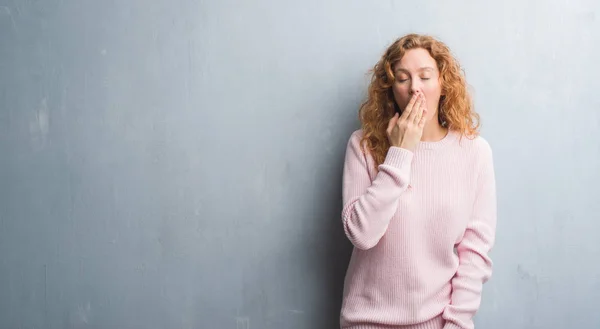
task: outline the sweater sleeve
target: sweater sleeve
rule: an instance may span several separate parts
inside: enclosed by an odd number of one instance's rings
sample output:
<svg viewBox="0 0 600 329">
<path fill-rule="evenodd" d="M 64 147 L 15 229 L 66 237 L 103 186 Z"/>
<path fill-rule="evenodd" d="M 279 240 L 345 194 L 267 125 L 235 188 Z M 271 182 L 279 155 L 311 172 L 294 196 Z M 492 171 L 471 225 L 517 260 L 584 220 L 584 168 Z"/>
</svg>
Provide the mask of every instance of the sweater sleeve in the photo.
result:
<svg viewBox="0 0 600 329">
<path fill-rule="evenodd" d="M 451 303 L 444 309 L 443 317 L 446 321 L 444 329 L 474 329 L 473 318 L 480 305 L 483 285 L 492 275 L 492 262 L 488 254 L 492 249 L 495 239 L 497 202 L 496 197 L 496 187 L 491 147 L 485 142 L 480 153 L 475 199 L 471 218 L 467 226 L 462 239 L 456 247 L 459 260 L 459 266 L 452 280 L 452 288 Z"/>
<path fill-rule="evenodd" d="M 348 142 L 345 159 L 343 174 L 343 204 L 342 217 L 345 234 L 355 247 L 364 250 L 370 249 L 376 245 L 385 233 L 392 217 L 397 209 L 397 203 L 400 195 L 408 186 L 413 153 L 408 150 L 397 147 L 390 147 L 383 163 L 378 168 L 378 173 L 371 182 L 365 155 L 360 146 L 360 137 L 359 133 L 354 133 Z"/>
</svg>

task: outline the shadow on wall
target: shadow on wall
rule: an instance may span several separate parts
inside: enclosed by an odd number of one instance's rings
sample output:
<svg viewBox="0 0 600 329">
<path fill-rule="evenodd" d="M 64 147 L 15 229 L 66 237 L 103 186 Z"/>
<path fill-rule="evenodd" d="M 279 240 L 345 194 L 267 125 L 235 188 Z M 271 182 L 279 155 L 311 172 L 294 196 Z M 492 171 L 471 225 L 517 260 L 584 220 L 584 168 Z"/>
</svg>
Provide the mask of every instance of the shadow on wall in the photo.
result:
<svg viewBox="0 0 600 329">
<path fill-rule="evenodd" d="M 320 183 L 316 192 L 318 194 L 315 206 L 318 223 L 322 223 L 314 242 L 316 253 L 314 258 L 309 266 L 319 272 L 317 277 L 322 280 L 324 302 L 319 303 L 320 308 L 313 310 L 318 315 L 312 324 L 316 328 L 339 328 L 339 317 L 342 300 L 343 286 L 345 276 L 352 251 L 352 245 L 345 235 L 341 219 L 342 203 L 342 172 L 347 142 L 352 130 L 348 130 L 336 141 L 332 141 L 335 145 L 336 153 L 330 156 L 332 165 L 316 174 L 323 179 L 318 179 Z"/>
</svg>

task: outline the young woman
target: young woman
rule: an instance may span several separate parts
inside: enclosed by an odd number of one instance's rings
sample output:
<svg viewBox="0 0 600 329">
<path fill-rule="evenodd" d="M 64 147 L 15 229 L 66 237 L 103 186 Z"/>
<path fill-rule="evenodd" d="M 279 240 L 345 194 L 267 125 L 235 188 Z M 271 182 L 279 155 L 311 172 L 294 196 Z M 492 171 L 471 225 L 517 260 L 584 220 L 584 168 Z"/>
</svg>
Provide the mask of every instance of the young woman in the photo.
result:
<svg viewBox="0 0 600 329">
<path fill-rule="evenodd" d="M 345 280 L 341 320 L 341 328 L 367 329 L 474 329 L 473 317 L 480 305 L 483 283 L 490 279 L 492 263 L 488 254 L 494 244 L 496 224 L 496 192 L 492 152 L 488 142 L 478 135 L 479 117 L 474 111 L 461 68 L 445 44 L 429 36 L 410 34 L 399 39 L 390 46 L 375 66 L 367 98 L 360 109 L 361 128 L 353 133 L 348 142 L 343 174 L 343 227 L 354 248 Z"/>
</svg>

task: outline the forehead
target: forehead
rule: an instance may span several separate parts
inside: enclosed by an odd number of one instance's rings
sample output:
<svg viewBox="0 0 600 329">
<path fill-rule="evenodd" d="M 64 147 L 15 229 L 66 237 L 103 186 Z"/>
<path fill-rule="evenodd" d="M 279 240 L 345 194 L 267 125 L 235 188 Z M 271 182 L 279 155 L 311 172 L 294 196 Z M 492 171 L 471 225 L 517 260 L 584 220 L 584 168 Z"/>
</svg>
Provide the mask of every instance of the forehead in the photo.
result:
<svg viewBox="0 0 600 329">
<path fill-rule="evenodd" d="M 394 67 L 394 71 L 402 70 L 403 71 L 414 72 L 421 71 L 427 69 L 436 71 L 437 66 L 435 60 L 431 56 L 427 50 L 420 48 L 412 49 L 407 51 L 401 59 L 395 63 Z"/>
</svg>

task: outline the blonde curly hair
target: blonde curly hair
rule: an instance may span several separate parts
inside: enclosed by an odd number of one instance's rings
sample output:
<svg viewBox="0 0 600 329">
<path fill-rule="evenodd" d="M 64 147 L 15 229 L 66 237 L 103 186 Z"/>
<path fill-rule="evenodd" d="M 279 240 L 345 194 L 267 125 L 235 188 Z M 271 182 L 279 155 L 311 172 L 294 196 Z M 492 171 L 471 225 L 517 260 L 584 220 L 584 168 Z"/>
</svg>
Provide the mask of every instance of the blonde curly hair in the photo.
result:
<svg viewBox="0 0 600 329">
<path fill-rule="evenodd" d="M 442 91 L 438 107 L 438 120 L 441 125 L 451 130 L 459 132 L 463 136 L 477 136 L 479 127 L 479 115 L 474 111 L 471 98 L 468 92 L 463 70 L 457 60 L 453 57 L 449 48 L 442 42 L 428 35 L 408 34 L 398 39 L 390 45 L 377 63 L 370 71 L 372 75 L 367 98 L 360 106 L 359 115 L 363 132 L 361 143 L 364 151 L 368 151 L 372 156 L 376 165 L 382 164 L 390 146 L 386 133 L 388 123 L 396 111 L 398 106 L 395 101 L 392 88 L 395 78 L 393 72 L 393 65 L 399 61 L 408 50 L 419 48 L 426 49 L 436 62 L 440 75 L 440 82 Z"/>
</svg>

